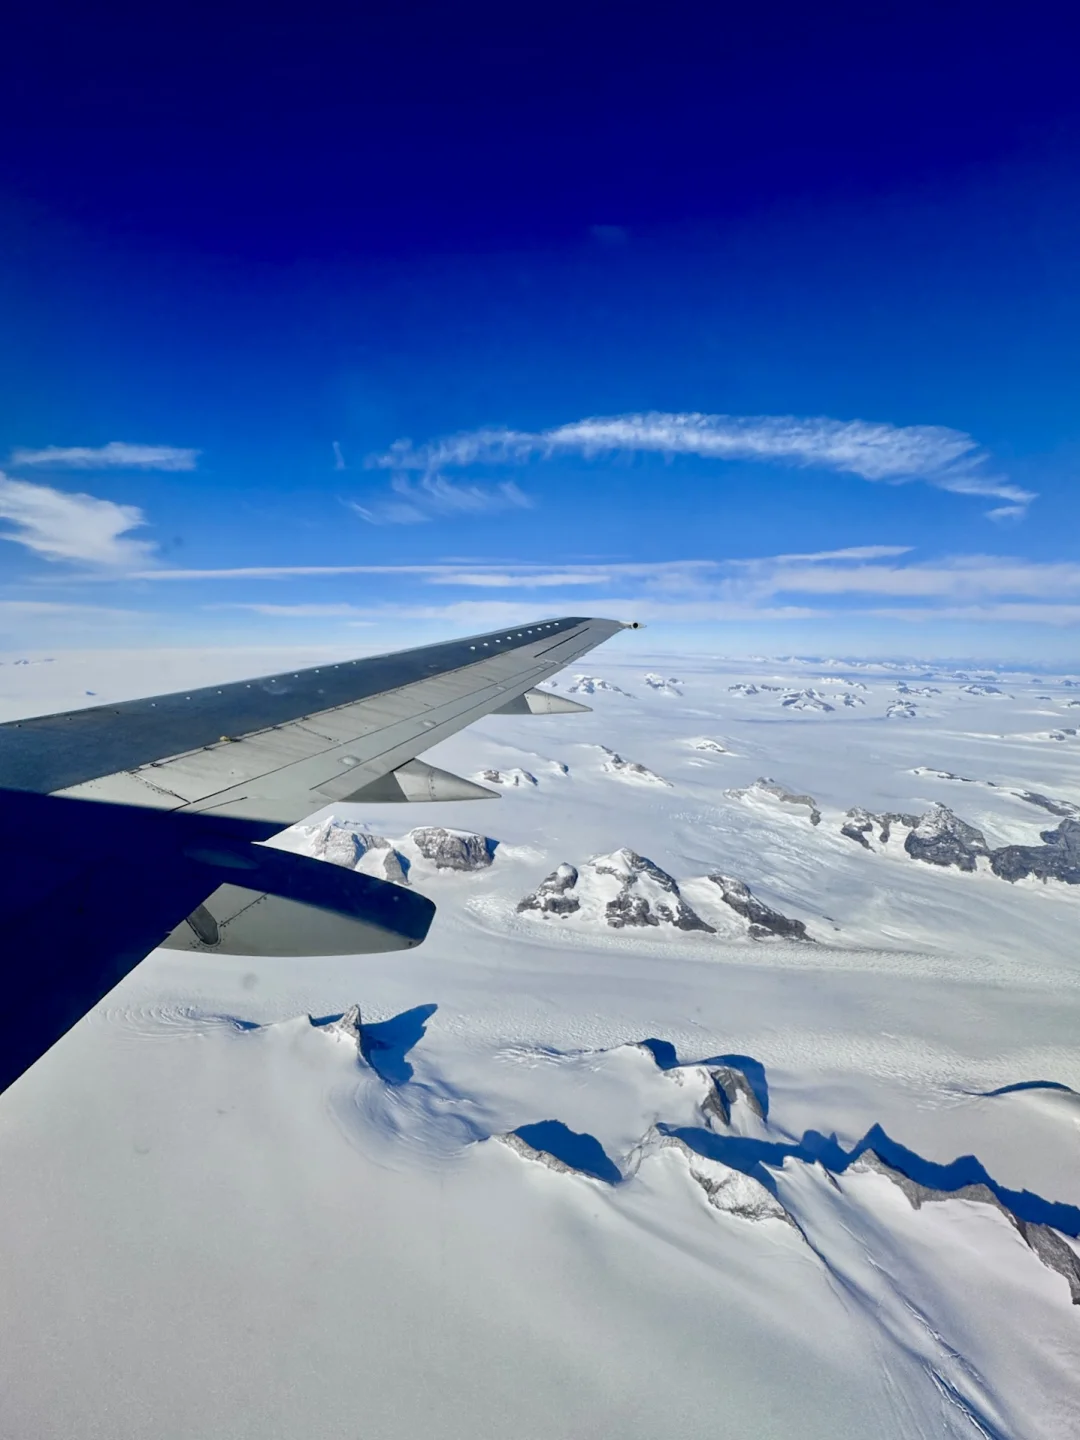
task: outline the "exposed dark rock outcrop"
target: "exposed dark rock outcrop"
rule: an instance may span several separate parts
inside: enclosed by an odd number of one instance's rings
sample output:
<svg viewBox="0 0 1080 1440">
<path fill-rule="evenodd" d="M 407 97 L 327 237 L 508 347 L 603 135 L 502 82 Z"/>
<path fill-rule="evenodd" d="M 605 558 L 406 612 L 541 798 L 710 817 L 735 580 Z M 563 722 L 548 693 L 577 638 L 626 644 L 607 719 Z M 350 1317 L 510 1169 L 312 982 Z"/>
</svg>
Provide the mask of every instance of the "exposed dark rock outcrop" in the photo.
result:
<svg viewBox="0 0 1080 1440">
<path fill-rule="evenodd" d="M 684 1156 L 691 1177 L 702 1190 L 709 1205 L 717 1210 L 748 1221 L 780 1220 L 798 1230 L 798 1226 L 781 1202 L 757 1178 L 701 1156 L 677 1136 L 664 1135 L 646 1138 L 659 1149 L 675 1149 Z"/>
<path fill-rule="evenodd" d="M 606 756 L 603 767 L 606 772 L 628 779 L 645 783 L 658 784 L 670 788 L 670 782 L 638 762 L 628 760 L 607 746 L 599 747 Z"/>
<path fill-rule="evenodd" d="M 409 885 L 408 878 L 402 858 L 392 846 L 388 845 L 385 849 L 381 850 L 378 858 L 381 862 L 382 878 L 392 883 L 404 885 Z"/>
<path fill-rule="evenodd" d="M 967 872 L 975 871 L 978 856 L 989 855 L 989 847 L 981 831 L 960 819 L 947 806 L 936 804 L 920 816 L 899 812 L 874 813 L 856 806 L 848 811 L 840 830 L 841 834 L 870 850 L 876 826 L 878 842 L 883 845 L 888 844 L 894 827 L 902 827 L 908 831 L 904 841 L 905 852 L 914 859 L 940 866 L 953 866 Z"/>
<path fill-rule="evenodd" d="M 573 681 L 567 688 L 567 693 L 596 694 L 602 692 L 616 694 L 631 698 L 625 690 L 600 677 L 578 674 Z"/>
<path fill-rule="evenodd" d="M 856 807 L 848 811 L 840 832 L 843 836 L 854 840 L 867 850 L 872 850 L 868 836 L 872 835 L 876 817 L 861 808 Z"/>
<path fill-rule="evenodd" d="M 848 811 L 839 832 L 868 850 L 874 850 L 875 826 L 879 843 L 888 844 L 894 826 L 905 827 L 904 850 L 914 859 L 942 867 L 952 867 L 968 873 L 976 870 L 979 857 L 988 857 L 993 874 L 1011 882 L 1033 876 L 1045 881 L 1051 879 L 1072 885 L 1080 885 L 1080 807 L 1032 792 L 1014 792 L 1018 797 L 1053 814 L 1066 816 L 1055 830 L 1041 831 L 1042 845 L 1012 845 L 991 849 L 981 831 L 955 815 L 948 807 L 937 803 L 919 817 L 901 813 L 876 814 L 857 807 Z"/>
<path fill-rule="evenodd" d="M 720 889 L 723 900 L 731 908 L 750 922 L 749 934 L 754 940 L 775 936 L 804 941 L 812 941 L 806 930 L 805 922 L 782 915 L 757 898 L 743 881 L 714 872 L 707 877 Z"/>
<path fill-rule="evenodd" d="M 507 787 L 538 787 L 538 781 L 536 776 L 520 767 L 514 767 L 507 770 L 489 769 L 482 771 L 480 776 L 481 780 L 487 783 Z"/>
<path fill-rule="evenodd" d="M 920 776 L 926 775 L 934 778 L 968 784 L 979 784 L 972 777 L 968 777 L 952 772 L 925 766 L 918 766 L 913 768 L 911 773 Z M 998 788 L 994 782 L 986 781 L 982 783 L 992 788 Z"/>
<path fill-rule="evenodd" d="M 817 691 L 811 688 L 799 691 L 791 691 L 785 694 L 780 704 L 785 708 L 796 710 L 814 710 L 824 712 L 832 712 L 836 707 Z"/>
<path fill-rule="evenodd" d="M 709 1066 L 708 1072 L 716 1088 L 701 1106 L 706 1115 L 714 1115 L 721 1119 L 725 1126 L 731 1121 L 731 1108 L 742 1100 L 759 1119 L 764 1119 L 763 1110 L 759 1099 L 744 1072 L 730 1065 Z"/>
<path fill-rule="evenodd" d="M 362 1051 L 362 1019 L 359 1004 L 353 1004 L 338 1018 L 324 1022 L 314 1022 L 328 1035 L 333 1035 L 346 1039 L 355 1045 L 359 1055 Z"/>
<path fill-rule="evenodd" d="M 308 832 L 310 851 L 314 857 L 345 868 L 355 869 L 362 864 L 363 870 L 393 883 L 405 885 L 409 883 L 401 857 L 390 840 L 383 836 L 373 834 L 350 822 L 330 818 Z"/>
<path fill-rule="evenodd" d="M 1080 818 L 1080 807 L 1070 802 L 1055 800 L 1040 793 L 1027 791 L 1014 792 L 1016 797 L 1028 803 L 1043 809 L 1055 816 L 1066 818 Z"/>
<path fill-rule="evenodd" d="M 756 794 L 769 797 L 782 804 L 808 808 L 810 824 L 817 826 L 821 820 L 821 813 L 814 798 L 808 795 L 789 792 L 780 784 L 769 777 L 759 777 L 747 788 L 727 792 L 733 798 L 741 798 L 752 797 Z"/>
<path fill-rule="evenodd" d="M 990 863 L 995 874 L 1012 883 L 1032 875 L 1043 880 L 1054 879 L 1070 885 L 1080 885 L 1080 820 L 1064 819 L 1056 830 L 1042 831 L 1041 836 L 1044 843 L 1040 846 L 1009 845 L 991 852 Z"/>
<path fill-rule="evenodd" d="M 625 848 L 608 857 L 602 857 L 591 863 L 596 875 L 612 875 L 623 882 L 619 894 L 607 903 L 605 910 L 607 923 L 613 927 L 657 925 L 667 923 L 680 930 L 713 933 L 713 927 L 707 925 L 682 898 L 676 880 L 652 861 L 632 850 Z"/>
<path fill-rule="evenodd" d="M 516 907 L 518 912 L 534 910 L 546 915 L 564 915 L 580 910 L 580 899 L 573 892 L 579 878 L 577 867 L 564 862 L 543 880 L 536 890 L 523 898 Z"/>
<path fill-rule="evenodd" d="M 989 848 L 982 832 L 956 816 L 948 807 L 936 804 L 924 814 L 905 839 L 905 850 L 912 858 L 940 866 L 955 866 L 963 871 L 975 871 L 977 857 L 988 855 Z"/>
<path fill-rule="evenodd" d="M 600 922 L 615 929 L 657 927 L 713 933 L 713 929 L 684 900 L 675 879 L 649 859 L 626 847 L 608 855 L 594 858 L 578 868 L 564 862 L 516 905 L 519 913 L 533 912 L 545 918 L 575 915 Z"/>
<path fill-rule="evenodd" d="M 846 814 L 846 822 L 841 828 L 841 834 L 855 840 L 866 848 L 871 849 L 870 840 L 873 836 L 874 826 L 878 826 L 878 838 L 882 844 L 888 844 L 893 826 L 913 828 L 920 823 L 920 817 L 904 813 L 896 812 L 874 813 L 859 807 L 854 807 Z"/>
<path fill-rule="evenodd" d="M 1048 1226 L 1018 1220 L 1017 1228 L 1031 1249 L 1047 1267 L 1054 1270 L 1065 1278 L 1069 1286 L 1071 1300 L 1074 1305 L 1080 1305 L 1080 1258 L 1059 1232 Z"/>
<path fill-rule="evenodd" d="M 729 754 L 730 752 L 720 742 L 708 737 L 702 737 L 692 742 L 693 748 L 696 750 L 720 754 Z"/>
<path fill-rule="evenodd" d="M 451 830 L 444 827 L 424 827 L 412 830 L 408 836 L 424 858 L 434 863 L 437 868 L 461 871 L 473 871 L 489 867 L 493 862 L 496 846 L 496 842 L 485 836 L 469 832 Z"/>
</svg>

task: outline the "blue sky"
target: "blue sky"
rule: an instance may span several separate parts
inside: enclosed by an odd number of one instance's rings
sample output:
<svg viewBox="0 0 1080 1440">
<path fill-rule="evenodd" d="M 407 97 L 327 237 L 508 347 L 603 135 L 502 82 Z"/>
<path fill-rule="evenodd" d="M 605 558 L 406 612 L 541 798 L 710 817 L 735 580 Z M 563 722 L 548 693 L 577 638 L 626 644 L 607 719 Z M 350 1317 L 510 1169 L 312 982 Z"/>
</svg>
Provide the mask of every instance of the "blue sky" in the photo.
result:
<svg viewBox="0 0 1080 1440">
<path fill-rule="evenodd" d="M 658 643 L 704 650 L 972 656 L 1079 664 L 1080 544 L 1078 381 L 1080 194 L 1073 161 L 1079 106 L 1060 45 L 1036 9 L 1000 22 L 959 6 L 806 18 L 778 7 L 737 23 L 718 7 L 685 7 L 640 33 L 600 5 L 543 24 L 415 8 L 282 26 L 271 20 L 165 30 L 155 19 L 98 18 L 62 29 L 23 20 L 21 71 L 0 113 L 0 646 L 255 642 L 397 644 L 549 613 L 610 613 L 647 620 Z"/>
</svg>

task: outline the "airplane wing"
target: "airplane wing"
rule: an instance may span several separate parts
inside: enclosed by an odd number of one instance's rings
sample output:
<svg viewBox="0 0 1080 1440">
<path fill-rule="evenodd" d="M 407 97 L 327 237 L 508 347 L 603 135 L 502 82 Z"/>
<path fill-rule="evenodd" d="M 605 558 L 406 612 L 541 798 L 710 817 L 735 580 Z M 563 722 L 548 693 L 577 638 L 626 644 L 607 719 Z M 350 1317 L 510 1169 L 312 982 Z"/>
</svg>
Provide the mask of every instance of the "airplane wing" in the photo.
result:
<svg viewBox="0 0 1080 1440">
<path fill-rule="evenodd" d="M 4 997 L 0 1031 L 0 1092 L 16 1079 L 158 944 L 225 954 L 325 955 L 409 948 L 423 941 L 435 910 L 430 900 L 402 887 L 262 845 L 275 832 L 334 801 L 370 803 L 495 798 L 497 793 L 419 760 L 421 752 L 486 714 L 552 714 L 587 708 L 534 686 L 627 626 L 611 620 L 563 617 L 406 651 L 0 725 L 0 907 L 4 930 Z"/>
</svg>

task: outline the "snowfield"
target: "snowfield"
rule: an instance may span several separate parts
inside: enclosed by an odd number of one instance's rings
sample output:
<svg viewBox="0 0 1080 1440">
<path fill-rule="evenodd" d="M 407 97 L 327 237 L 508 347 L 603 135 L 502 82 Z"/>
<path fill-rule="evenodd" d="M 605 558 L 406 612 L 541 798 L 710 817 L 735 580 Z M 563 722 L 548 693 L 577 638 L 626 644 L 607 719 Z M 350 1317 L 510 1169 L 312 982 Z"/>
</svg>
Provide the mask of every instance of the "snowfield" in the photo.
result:
<svg viewBox="0 0 1080 1440">
<path fill-rule="evenodd" d="M 433 763 L 498 790 L 498 802 L 327 808 L 271 842 L 422 890 L 440 907 L 429 940 L 414 952 L 293 962 L 157 951 L 0 1101 L 1 1433 L 24 1440 L 202 1436 L 486 1440 L 674 1435 L 766 1440 L 1061 1440 L 1080 1433 L 1080 757 L 1069 678 L 834 661 L 724 661 L 646 653 L 640 637 L 622 637 L 591 657 L 597 674 L 559 676 L 555 689 L 588 700 L 592 714 L 491 718 L 427 753 Z M 152 666 L 59 654 L 48 664 L 0 669 L 3 717 L 163 688 Z M 224 656 L 160 659 L 178 685 L 274 668 Z M 56 836 L 57 845 L 93 845 L 91 833 Z"/>
</svg>

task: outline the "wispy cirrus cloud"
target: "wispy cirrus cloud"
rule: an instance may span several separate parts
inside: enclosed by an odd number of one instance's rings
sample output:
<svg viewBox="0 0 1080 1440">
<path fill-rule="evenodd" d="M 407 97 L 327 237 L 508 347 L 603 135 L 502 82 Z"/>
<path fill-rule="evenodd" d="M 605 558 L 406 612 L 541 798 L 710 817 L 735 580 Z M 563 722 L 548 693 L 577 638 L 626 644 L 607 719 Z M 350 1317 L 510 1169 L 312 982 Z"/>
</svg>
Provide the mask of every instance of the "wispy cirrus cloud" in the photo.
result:
<svg viewBox="0 0 1080 1440">
<path fill-rule="evenodd" d="M 0 600 L 0 618 L 55 619 L 85 619 L 91 622 L 101 619 L 128 618 L 141 616 L 142 612 L 134 610 L 75 603 L 18 600 Z"/>
<path fill-rule="evenodd" d="M 447 437 L 417 446 L 406 440 L 396 442 L 388 451 L 368 457 L 368 466 L 437 477 L 443 469 L 490 463 L 517 463 L 574 454 L 589 458 L 618 453 L 650 453 L 718 460 L 750 460 L 853 474 L 868 481 L 898 484 L 920 481 L 946 491 L 1009 502 L 988 512 L 999 519 L 1018 517 L 1037 496 L 992 471 L 989 455 L 970 434 L 943 426 L 902 426 L 858 420 L 841 421 L 825 417 L 761 416 L 742 417 L 718 414 L 653 412 L 606 417 L 593 417 L 537 432 L 489 428 Z"/>
<path fill-rule="evenodd" d="M 869 545 L 814 552 L 782 554 L 765 560 L 755 559 L 742 562 L 737 561 L 729 562 L 734 564 L 743 563 L 749 565 L 766 564 L 779 564 L 797 562 L 818 563 L 836 560 L 857 561 L 869 561 L 897 557 L 911 552 L 914 547 L 907 545 Z"/>
<path fill-rule="evenodd" d="M 1002 601 L 1080 595 L 1080 562 L 1039 562 L 1000 556 L 964 556 L 906 565 L 874 564 L 818 565 L 760 562 L 758 572 L 747 577 L 747 589 L 763 597 L 781 594 L 842 596 L 871 595 L 918 598 L 937 597 L 959 599 L 996 597 Z"/>
<path fill-rule="evenodd" d="M 692 559 L 650 562 L 572 563 L 550 567 L 535 563 L 446 563 L 370 565 L 289 565 L 202 569 L 142 569 L 127 572 L 125 578 L 160 582 L 179 581 L 326 579 L 349 576 L 412 579 L 436 587 L 506 591 L 602 589 L 616 587 L 657 596 L 689 595 L 749 603 L 777 596 L 870 596 L 966 598 L 1039 599 L 1080 594 L 1080 563 L 1071 561 L 1035 561 L 999 555 L 965 555 L 926 561 L 905 560 L 912 547 L 900 545 L 871 545 L 739 559 Z"/>
<path fill-rule="evenodd" d="M 374 498 L 368 505 L 350 501 L 352 509 L 371 524 L 417 524 L 450 517 L 485 514 L 531 507 L 532 502 L 512 480 L 489 486 L 474 483 L 457 484 L 436 473 L 427 473 L 415 482 L 403 474 L 395 476 L 391 483 L 391 496 Z"/>
<path fill-rule="evenodd" d="M 877 618 L 896 619 L 911 622 L 939 622 L 943 620 L 1003 624 L 1007 623 L 1038 624 L 1060 627 L 1074 627 L 1080 624 L 1080 604 L 1040 603 L 1021 603 L 1015 602 L 978 605 L 931 607 L 887 607 L 875 608 L 867 613 Z"/>
<path fill-rule="evenodd" d="M 536 562 L 477 562 L 460 563 L 436 562 L 421 564 L 294 565 L 244 566 L 220 568 L 161 568 L 131 571 L 123 578 L 161 582 L 231 580 L 324 579 L 349 576 L 416 577 L 428 584 L 499 589 L 528 589 L 604 585 L 617 577 L 670 587 L 701 583 L 701 578 L 717 572 L 728 561 L 688 560 L 604 564 L 569 564 L 552 568 Z M 888 553 L 902 553 L 905 547 L 892 547 Z M 826 552 L 831 556 L 849 552 Z"/>
<path fill-rule="evenodd" d="M 195 470 L 199 453 L 198 449 L 159 445 L 145 445 L 114 441 L 98 447 L 71 447 L 49 446 L 38 449 L 15 449 L 8 462 L 13 468 L 34 467 L 61 469 L 103 470 L 121 468 L 174 472 Z"/>
<path fill-rule="evenodd" d="M 542 593 L 544 607 L 554 613 L 599 613 L 678 623 L 797 619 L 859 614 L 883 619 L 1000 620 L 1004 622 L 1063 625 L 1080 601 L 1080 561 L 1038 561 L 1003 555 L 965 555 L 915 561 L 910 546 L 879 544 L 747 558 L 603 563 L 596 561 L 547 566 L 534 562 L 437 562 L 390 565 L 262 566 L 205 569 L 131 568 L 123 572 L 100 569 L 80 578 L 199 582 L 322 581 L 368 577 L 388 584 L 413 582 L 395 611 L 412 619 L 530 617 Z M 378 608 L 349 592 L 348 599 L 333 597 L 293 603 L 243 602 L 240 608 L 269 617 L 320 620 L 370 619 Z M 446 600 L 420 601 L 415 583 L 450 593 Z"/>
<path fill-rule="evenodd" d="M 509 601 L 460 600 L 439 604 L 380 605 L 357 610 L 358 615 L 375 622 L 408 620 L 433 621 L 469 628 L 490 628 L 501 625 L 511 626 L 534 622 L 547 616 L 584 613 L 570 606 L 548 606 L 539 614 L 535 602 L 518 600 Z M 602 608 L 584 612 L 621 620 L 693 622 L 699 621 L 770 620 L 805 619 L 825 612 L 797 606 L 775 606 L 767 609 L 715 603 L 708 607 L 686 603 L 677 606 L 659 605 L 633 597 L 615 597 L 604 600 Z"/>
<path fill-rule="evenodd" d="M 294 605 L 250 602 L 235 602 L 209 608 L 242 610 L 276 618 L 310 619 L 315 620 L 348 618 L 369 613 L 365 609 L 346 602 L 338 603 L 302 603 Z"/>
<path fill-rule="evenodd" d="M 11 529 L 0 529 L 0 538 L 17 543 L 50 561 L 82 562 L 104 567 L 126 567 L 146 562 L 154 549 L 150 542 L 130 537 L 129 532 L 147 524 L 141 509 L 81 493 L 66 493 L 44 485 L 12 478 L 0 472 L 0 521 L 6 521 Z"/>
</svg>

